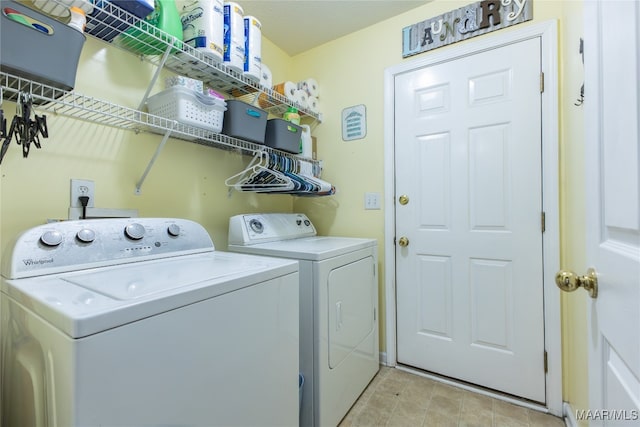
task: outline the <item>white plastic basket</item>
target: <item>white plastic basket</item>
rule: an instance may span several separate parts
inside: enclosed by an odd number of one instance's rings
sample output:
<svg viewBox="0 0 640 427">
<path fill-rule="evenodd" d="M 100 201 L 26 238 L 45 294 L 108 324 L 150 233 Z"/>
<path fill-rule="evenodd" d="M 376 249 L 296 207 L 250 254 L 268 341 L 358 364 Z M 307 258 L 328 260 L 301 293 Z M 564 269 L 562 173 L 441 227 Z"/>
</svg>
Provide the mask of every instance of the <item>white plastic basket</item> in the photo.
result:
<svg viewBox="0 0 640 427">
<path fill-rule="evenodd" d="M 224 114 L 226 110 L 226 102 L 222 99 L 217 98 L 204 95 L 181 86 L 174 86 L 148 98 L 147 103 L 149 113 L 155 115 L 187 125 L 206 130 L 212 133 L 218 133 L 222 130 Z"/>
</svg>

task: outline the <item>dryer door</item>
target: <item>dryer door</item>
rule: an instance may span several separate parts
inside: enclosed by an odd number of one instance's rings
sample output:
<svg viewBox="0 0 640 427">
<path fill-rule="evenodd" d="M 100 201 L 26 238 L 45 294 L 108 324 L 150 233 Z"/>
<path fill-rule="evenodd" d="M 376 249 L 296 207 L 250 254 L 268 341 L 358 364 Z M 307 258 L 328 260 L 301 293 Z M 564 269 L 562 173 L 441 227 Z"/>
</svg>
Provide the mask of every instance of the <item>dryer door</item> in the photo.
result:
<svg viewBox="0 0 640 427">
<path fill-rule="evenodd" d="M 360 352 L 364 350 L 369 353 L 371 348 L 359 349 L 360 345 L 375 331 L 375 311 L 377 296 L 377 284 L 375 278 L 375 261 L 372 255 L 331 269 L 327 278 L 328 306 L 328 318 L 329 368 L 334 369 L 346 358 L 355 351 Z M 367 358 L 372 356 L 368 353 Z"/>
</svg>

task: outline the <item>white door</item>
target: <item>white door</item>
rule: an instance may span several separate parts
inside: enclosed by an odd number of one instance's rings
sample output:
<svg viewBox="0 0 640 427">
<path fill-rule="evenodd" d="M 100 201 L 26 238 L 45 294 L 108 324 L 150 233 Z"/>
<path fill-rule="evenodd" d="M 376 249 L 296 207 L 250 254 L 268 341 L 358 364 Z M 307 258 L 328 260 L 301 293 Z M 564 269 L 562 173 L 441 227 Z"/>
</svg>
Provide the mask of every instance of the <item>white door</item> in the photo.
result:
<svg viewBox="0 0 640 427">
<path fill-rule="evenodd" d="M 540 38 L 527 40 L 398 75 L 395 80 L 395 142 L 396 200 L 397 360 L 401 363 L 540 402 L 545 400 L 543 283 L 541 143 Z"/>
<path fill-rule="evenodd" d="M 640 81 L 640 4 L 636 1 L 585 1 L 585 23 L 589 23 L 589 31 L 585 31 L 585 101 L 587 193 L 587 265 L 597 271 L 599 290 L 596 300 L 589 298 L 589 376 L 590 412 L 578 416 L 592 420 L 590 425 L 638 425 L 640 418 L 640 154 L 639 146 Z"/>
</svg>

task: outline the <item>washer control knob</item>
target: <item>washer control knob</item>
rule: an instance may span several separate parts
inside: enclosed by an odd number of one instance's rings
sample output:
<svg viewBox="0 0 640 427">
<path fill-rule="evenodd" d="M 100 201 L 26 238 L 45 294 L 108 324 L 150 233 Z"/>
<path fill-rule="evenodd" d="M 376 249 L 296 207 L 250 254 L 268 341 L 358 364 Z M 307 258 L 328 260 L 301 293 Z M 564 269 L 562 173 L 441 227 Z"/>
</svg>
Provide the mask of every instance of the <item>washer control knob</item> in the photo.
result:
<svg viewBox="0 0 640 427">
<path fill-rule="evenodd" d="M 137 223 L 131 223 L 126 226 L 124 232 L 127 237 L 133 240 L 141 240 L 145 233 L 145 229 L 141 224 Z"/>
<path fill-rule="evenodd" d="M 92 229 L 84 228 L 77 232 L 76 236 L 78 240 L 84 243 L 90 243 L 94 241 L 95 239 L 95 233 Z"/>
<path fill-rule="evenodd" d="M 305 226 L 308 226 L 306 227 L 310 226 L 311 223 L 310 222 L 308 219 L 305 219 L 304 222 Z"/>
<path fill-rule="evenodd" d="M 44 245 L 48 246 L 53 247 L 57 246 L 63 242 L 63 236 L 61 232 L 54 230 L 50 230 L 52 231 L 47 231 L 41 235 L 40 240 Z"/>
<path fill-rule="evenodd" d="M 168 234 L 173 237 L 178 237 L 180 234 L 180 230 L 181 232 L 180 226 L 176 224 L 170 224 L 167 229 Z"/>
<path fill-rule="evenodd" d="M 252 231 L 259 234 L 263 232 L 264 228 L 262 222 L 256 219 L 252 219 L 249 224 Z"/>
</svg>

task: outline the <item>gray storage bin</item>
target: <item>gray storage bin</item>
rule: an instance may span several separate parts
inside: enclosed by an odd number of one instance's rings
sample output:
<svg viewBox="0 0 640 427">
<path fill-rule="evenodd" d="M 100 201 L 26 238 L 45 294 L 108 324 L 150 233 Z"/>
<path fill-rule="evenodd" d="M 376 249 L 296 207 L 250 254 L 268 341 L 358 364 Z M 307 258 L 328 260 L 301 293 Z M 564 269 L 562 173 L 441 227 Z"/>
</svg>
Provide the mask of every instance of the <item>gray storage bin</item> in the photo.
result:
<svg viewBox="0 0 640 427">
<path fill-rule="evenodd" d="M 300 153 L 300 148 L 302 133 L 302 127 L 291 122 L 281 119 L 270 119 L 267 123 L 265 140 L 265 144 L 270 147 L 284 151 L 296 154 Z"/>
<path fill-rule="evenodd" d="M 254 106 L 238 100 L 227 100 L 227 110 L 224 115 L 222 133 L 226 135 L 257 143 L 264 144 L 267 121 L 267 112 Z"/>
<path fill-rule="evenodd" d="M 85 39 L 84 34 L 60 22 L 12 0 L 1 1 L 2 11 L 0 18 L 0 69 L 5 72 L 65 90 L 71 90 L 75 85 L 76 72 L 80 55 Z"/>
</svg>

